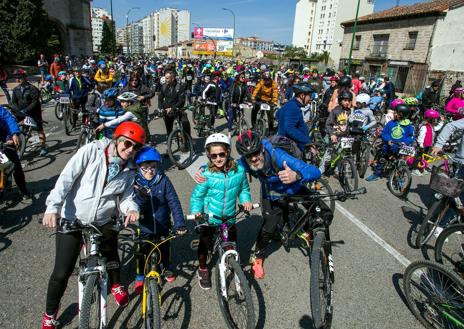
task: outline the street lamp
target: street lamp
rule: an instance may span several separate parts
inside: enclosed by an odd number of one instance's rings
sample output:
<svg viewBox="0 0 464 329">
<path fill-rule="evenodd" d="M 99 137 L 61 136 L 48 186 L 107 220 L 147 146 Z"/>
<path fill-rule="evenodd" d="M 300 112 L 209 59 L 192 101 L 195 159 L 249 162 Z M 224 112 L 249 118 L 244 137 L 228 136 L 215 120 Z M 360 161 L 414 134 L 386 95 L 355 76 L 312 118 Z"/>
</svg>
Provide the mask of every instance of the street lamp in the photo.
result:
<svg viewBox="0 0 464 329">
<path fill-rule="evenodd" d="M 112 53 L 113 57 L 115 55 L 116 37 L 116 33 L 115 22 L 113 14 L 113 0 L 110 0 L 110 4 L 111 18 L 112 24 L 113 40 Z"/>
<path fill-rule="evenodd" d="M 130 58 L 131 52 L 130 53 L 129 39 L 128 30 L 130 29 L 128 28 L 129 22 L 129 15 L 132 10 L 141 9 L 138 7 L 133 7 L 129 9 L 126 14 L 126 41 L 127 51 Z"/>
<path fill-rule="evenodd" d="M 360 0 L 358 0 L 357 6 L 355 19 L 354 24 L 352 37 L 349 55 L 348 70 L 348 72 L 346 73 L 350 74 L 351 67 L 352 63 L 352 52 L 354 44 L 355 36 L 357 30 L 358 16 L 359 14 Z"/>
<path fill-rule="evenodd" d="M 221 10 L 228 11 L 232 14 L 233 18 L 233 32 L 234 30 L 233 37 L 233 43 L 232 56 L 234 56 L 235 42 L 235 34 L 236 30 L 235 19 L 235 15 L 233 11 L 229 9 L 225 8 L 221 8 L 223 9 Z"/>
</svg>

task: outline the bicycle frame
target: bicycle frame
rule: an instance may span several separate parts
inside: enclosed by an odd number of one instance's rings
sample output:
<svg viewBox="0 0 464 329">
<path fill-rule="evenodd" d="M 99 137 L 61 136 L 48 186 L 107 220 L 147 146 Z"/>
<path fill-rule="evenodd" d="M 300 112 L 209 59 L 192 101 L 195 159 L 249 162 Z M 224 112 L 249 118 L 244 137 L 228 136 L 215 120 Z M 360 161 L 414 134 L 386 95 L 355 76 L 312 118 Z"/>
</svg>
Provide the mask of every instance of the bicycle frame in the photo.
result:
<svg viewBox="0 0 464 329">
<path fill-rule="evenodd" d="M 219 269 L 221 285 L 221 294 L 225 297 L 227 297 L 226 277 L 225 274 L 227 267 L 226 263 L 229 257 L 233 257 L 239 264 L 239 255 L 236 249 L 236 243 L 229 241 L 228 234 L 229 225 L 226 223 L 222 223 L 219 228 L 220 234 L 217 236 L 213 253 L 218 252 L 220 259 L 219 265 Z M 240 289 L 240 285 L 237 277 L 235 277 L 237 291 L 241 290 Z"/>
</svg>

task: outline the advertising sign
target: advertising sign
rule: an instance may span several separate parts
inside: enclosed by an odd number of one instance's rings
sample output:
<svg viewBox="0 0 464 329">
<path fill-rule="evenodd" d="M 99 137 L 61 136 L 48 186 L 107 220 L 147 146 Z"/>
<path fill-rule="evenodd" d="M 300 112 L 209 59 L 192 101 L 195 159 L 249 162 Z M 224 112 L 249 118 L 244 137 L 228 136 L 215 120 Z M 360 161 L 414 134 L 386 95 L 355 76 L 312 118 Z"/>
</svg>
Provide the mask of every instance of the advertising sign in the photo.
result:
<svg viewBox="0 0 464 329">
<path fill-rule="evenodd" d="M 197 39 L 205 39 L 226 40 L 233 40 L 234 36 L 234 29 L 220 28 L 209 28 L 195 27 L 194 30 L 194 38 Z"/>
</svg>

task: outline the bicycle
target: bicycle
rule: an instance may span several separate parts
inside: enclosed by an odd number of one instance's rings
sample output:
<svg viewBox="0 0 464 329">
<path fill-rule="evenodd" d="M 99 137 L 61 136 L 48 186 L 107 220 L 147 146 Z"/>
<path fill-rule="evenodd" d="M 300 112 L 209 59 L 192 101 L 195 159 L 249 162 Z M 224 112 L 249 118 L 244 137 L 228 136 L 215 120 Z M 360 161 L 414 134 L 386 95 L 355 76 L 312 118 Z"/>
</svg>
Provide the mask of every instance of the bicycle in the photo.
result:
<svg viewBox="0 0 464 329">
<path fill-rule="evenodd" d="M 180 169 L 184 169 L 191 165 L 193 161 L 194 149 L 193 142 L 191 137 L 185 130 L 181 119 L 183 112 L 180 110 L 173 110 L 175 118 L 174 124 L 174 128 L 168 137 L 167 142 L 167 149 L 170 160 Z M 161 111 L 162 115 L 166 115 L 165 111 Z"/>
<path fill-rule="evenodd" d="M 106 328 L 107 324 L 107 318 L 106 313 L 107 307 L 108 285 L 108 270 L 117 268 L 118 264 L 108 263 L 105 258 L 100 253 L 100 241 L 102 234 L 100 230 L 92 224 L 82 224 L 78 220 L 72 221 L 62 220 L 60 224 L 62 230 L 52 234 L 67 234 L 75 232 L 82 232 L 82 248 L 80 256 L 78 280 L 79 302 L 79 329 L 96 328 Z M 112 229 L 118 232 L 123 229 L 123 222 L 117 221 Z"/>
<path fill-rule="evenodd" d="M 228 234 L 229 228 L 235 224 L 230 222 L 235 218 L 237 222 L 245 217 L 238 217 L 243 214 L 247 217 L 249 216 L 240 204 L 238 211 L 232 216 L 222 217 L 213 217 L 222 222 L 216 229 L 214 246 L 211 255 L 219 254 L 216 267 L 216 290 L 221 312 L 227 325 L 231 329 L 245 328 L 250 329 L 255 328 L 256 323 L 254 307 L 252 299 L 250 287 L 243 271 L 240 265 L 239 253 L 235 242 L 229 241 Z M 203 226 L 211 226 L 208 222 L 209 216 L 205 214 L 200 216 L 192 215 L 186 215 L 187 220 L 194 220 L 198 223 L 195 227 L 196 230 Z M 192 250 L 198 244 L 198 240 L 192 242 Z M 259 204 L 254 204 L 253 209 L 258 208 Z M 237 306 L 232 304 L 237 301 Z M 240 313 L 236 317 L 233 315 Z"/>
<path fill-rule="evenodd" d="M 390 192 L 395 196 L 400 198 L 404 197 L 408 194 L 412 181 L 411 171 L 410 171 L 406 161 L 405 157 L 415 157 L 415 148 L 411 146 L 401 145 L 399 150 L 398 155 L 394 155 L 389 158 L 386 163 L 382 174 L 387 177 L 387 186 Z"/>
<path fill-rule="evenodd" d="M 272 115 L 273 114 L 274 108 L 274 106 L 268 103 L 264 102 L 259 102 L 257 101 L 256 103 L 259 107 L 259 111 L 257 116 L 256 125 L 256 129 L 262 137 L 268 136 L 270 132 L 269 133 L 268 124 L 268 120 L 267 116 L 270 111 Z"/>
<path fill-rule="evenodd" d="M 14 149 L 14 146 L 7 143 L 0 142 L 0 202 L 4 202 L 5 192 L 11 189 L 12 183 L 12 177 L 14 170 L 14 163 L 8 158 L 4 152 L 5 148 L 9 147 Z"/>
<path fill-rule="evenodd" d="M 417 261 L 410 264 L 405 271 L 403 279 L 403 289 L 408 306 L 416 318 L 428 329 L 443 328 L 464 328 L 464 316 L 463 312 L 464 298 L 464 281 L 461 276 L 441 264 L 429 261 Z"/>
<path fill-rule="evenodd" d="M 356 165 L 358 172 L 360 178 L 364 178 L 366 172 L 369 166 L 369 163 L 371 151 L 371 145 L 368 139 L 368 135 L 360 135 L 355 137 L 356 150 L 353 155 L 355 160 Z"/>
<path fill-rule="evenodd" d="M 303 229 L 308 232 L 311 232 L 312 240 L 310 247 L 310 293 L 311 311 L 314 328 L 330 328 L 333 316 L 333 298 L 334 266 L 332 252 L 332 245 L 344 244 L 344 240 L 336 241 L 331 241 L 329 228 L 332 221 L 321 217 L 321 209 L 318 202 L 328 199 L 337 200 L 343 202 L 349 199 L 355 199 L 357 195 L 366 193 L 366 189 L 362 188 L 358 190 L 347 192 L 338 192 L 330 194 L 321 194 L 317 192 L 306 195 L 301 195 L 285 196 L 284 200 L 294 205 L 302 205 L 306 208 L 304 212 L 301 216 L 297 216 L 289 217 L 287 224 L 278 226 L 282 244 L 287 248 L 290 241 L 298 237 L 307 242 L 300 234 Z"/>
<path fill-rule="evenodd" d="M 235 108 L 235 117 L 233 126 L 232 135 L 238 135 L 242 132 L 248 130 L 250 126 L 245 116 L 245 112 L 246 110 L 250 110 L 252 108 L 251 104 L 245 103 L 241 103 L 243 104 L 231 104 L 232 107 Z"/>
<path fill-rule="evenodd" d="M 192 112 L 192 116 L 194 125 L 194 128 L 197 132 L 197 136 L 201 138 L 206 137 L 214 130 L 210 126 L 210 114 L 206 114 L 206 109 L 208 105 L 214 106 L 216 103 L 203 100 L 199 100 L 195 102 L 195 105 L 189 108 Z"/>
<path fill-rule="evenodd" d="M 40 88 L 40 96 L 39 94 L 40 102 L 41 104 L 45 104 L 49 102 L 54 99 L 54 95 L 53 94 L 49 89 L 42 85 Z"/>
<path fill-rule="evenodd" d="M 82 113 L 82 117 L 83 117 L 81 126 L 80 127 L 80 131 L 76 146 L 75 151 L 76 152 L 83 146 L 91 142 L 96 139 L 97 135 L 95 132 L 95 129 L 98 125 L 95 120 L 95 113 L 85 112 L 86 113 Z"/>
<path fill-rule="evenodd" d="M 441 232 L 436 241 L 434 249 L 434 253 L 435 261 L 442 264 L 452 268 L 457 272 L 461 274 L 464 273 L 464 223 L 459 223 L 457 224 L 449 225 Z"/>
<path fill-rule="evenodd" d="M 63 119 L 63 114 L 66 106 L 69 106 L 70 102 L 70 95 L 68 94 L 56 94 L 55 98 L 56 102 L 54 111 L 55 113 L 56 118 L 60 121 L 64 120 Z"/>
<path fill-rule="evenodd" d="M 75 125 L 75 119 L 74 115 L 78 110 L 72 108 L 71 103 L 70 95 L 68 94 L 62 94 L 59 98 L 60 109 L 61 111 L 62 119 L 66 135 L 70 135 L 70 134 L 73 129 Z"/>
</svg>

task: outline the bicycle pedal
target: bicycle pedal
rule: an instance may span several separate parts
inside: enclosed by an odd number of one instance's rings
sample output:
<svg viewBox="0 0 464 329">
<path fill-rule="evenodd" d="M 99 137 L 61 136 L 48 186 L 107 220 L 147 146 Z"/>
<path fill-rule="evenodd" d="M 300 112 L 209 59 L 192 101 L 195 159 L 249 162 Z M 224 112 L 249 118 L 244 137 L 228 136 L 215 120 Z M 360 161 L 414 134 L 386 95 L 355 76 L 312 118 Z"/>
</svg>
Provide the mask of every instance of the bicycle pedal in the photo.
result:
<svg viewBox="0 0 464 329">
<path fill-rule="evenodd" d="M 345 244 L 345 241 L 343 240 L 338 240 L 336 241 L 327 241 L 328 244 L 333 245 L 341 244 L 341 245 Z"/>
</svg>

